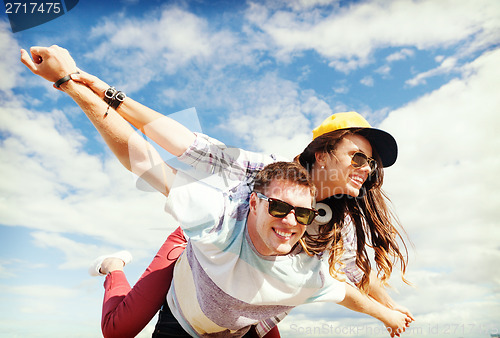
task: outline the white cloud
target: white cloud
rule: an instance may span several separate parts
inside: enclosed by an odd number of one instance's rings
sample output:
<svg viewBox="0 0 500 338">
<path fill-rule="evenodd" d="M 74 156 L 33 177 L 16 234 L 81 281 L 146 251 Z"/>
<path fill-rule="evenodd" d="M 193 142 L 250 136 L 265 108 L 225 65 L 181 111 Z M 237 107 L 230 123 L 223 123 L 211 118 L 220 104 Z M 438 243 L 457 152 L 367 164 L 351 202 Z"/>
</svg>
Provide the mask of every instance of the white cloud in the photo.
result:
<svg viewBox="0 0 500 338">
<path fill-rule="evenodd" d="M 21 285 L 1 285 L 2 304 L 6 306 L 0 307 L 2 334 L 14 336 L 20 332 L 28 336 L 37 336 L 66 337 L 74 325 L 79 325 L 78 335 L 91 337 L 99 335 L 99 315 L 99 297 L 97 292 L 82 297 L 82 290 L 77 287 L 71 287 L 58 285 L 36 284 L 30 284 L 28 280 Z M 78 304 L 78 321 L 74 321 L 74 312 L 67 309 L 75 309 L 75 304 Z M 46 325 L 53 322 L 53 318 L 57 318 L 58 325 Z"/>
<path fill-rule="evenodd" d="M 253 63 L 253 58 L 250 46 L 241 44 L 236 35 L 232 32 L 224 29 L 217 31 L 208 21 L 180 8 L 172 6 L 166 6 L 158 15 L 158 11 L 147 13 L 141 18 L 130 18 L 124 17 L 110 18 L 92 29 L 91 38 L 97 42 L 97 46 L 90 52 L 86 54 L 87 58 L 94 60 L 102 60 L 112 67 L 103 75 L 117 81 L 121 81 L 120 85 L 125 91 L 132 92 L 141 88 L 147 83 L 160 77 L 174 74 L 185 68 L 195 65 L 203 67 L 209 64 L 214 68 L 218 69 L 232 63 Z M 109 70 L 120 68 L 119 77 Z"/>
<path fill-rule="evenodd" d="M 421 73 L 417 75 L 413 78 L 406 81 L 406 84 L 412 87 L 426 83 L 426 79 L 432 77 L 439 75 L 452 73 L 452 72 L 458 70 L 456 69 L 457 63 L 457 59 L 453 57 L 442 59 L 442 63 L 437 67 L 431 70 Z"/>
<path fill-rule="evenodd" d="M 2 202 L 0 206 L 0 224 L 22 226 L 45 231 L 90 235 L 111 243 L 145 248 L 152 244 L 151 228 L 163 228 L 162 233 L 166 235 L 175 225 L 163 210 L 163 195 L 138 191 L 134 186 L 133 176 L 120 165 L 117 160 L 108 154 L 91 155 L 84 151 L 85 137 L 72 127 L 64 115 L 59 110 L 48 113 L 31 111 L 20 107 L 17 102 L 13 101 L 1 108 L 0 127 L 4 137 L 0 146 L 0 156 L 7 161 L 0 168 L 0 173 L 4 179 L 0 181 L 0 190 L 2 194 Z"/>
<path fill-rule="evenodd" d="M 421 98 L 421 99 L 391 113 L 383 125 L 393 133 L 399 141 L 401 149 L 398 164 L 392 169 L 388 169 L 387 182 L 394 194 L 401 197 L 401 206 L 406 217 L 414 222 L 413 226 L 423 229 L 435 231 L 444 237 L 432 236 L 429 241 L 447 238 L 446 233 L 451 230 L 454 237 L 462 235 L 464 242 L 470 234 L 452 231 L 451 229 L 465 229 L 476 226 L 485 228 L 495 220 L 490 218 L 497 213 L 490 202 L 494 200 L 500 185 L 494 177 L 494 173 L 486 168 L 500 164 L 499 160 L 493 155 L 500 142 L 497 131 L 500 124 L 498 113 L 500 102 L 497 93 L 499 88 L 497 83 L 498 71 L 495 65 L 500 59 L 500 49 L 484 55 L 462 68 L 462 78 L 453 80 L 438 90 Z M 478 236 L 471 244 L 483 245 L 483 240 L 488 241 L 491 237 Z M 432 209 L 432 217 L 419 217 L 422 210 Z M 407 189 L 418 185 L 419 189 Z"/>
<path fill-rule="evenodd" d="M 365 58 L 361 58 L 354 56 L 347 58 L 347 61 L 344 61 L 344 59 L 339 60 L 335 59 L 329 62 L 328 65 L 333 68 L 334 68 L 338 71 L 347 74 L 352 71 L 358 68 L 363 67 L 370 63 L 368 57 Z"/>
<path fill-rule="evenodd" d="M 435 57 L 435 61 L 438 63 L 442 63 L 443 61 L 446 57 L 445 55 L 439 55 Z"/>
<path fill-rule="evenodd" d="M 14 264 L 17 263 L 17 260 L 7 260 L 1 259 L 0 262 L 0 278 L 10 278 L 15 276 L 15 275 L 9 268 L 9 266 Z"/>
<path fill-rule="evenodd" d="M 60 269 L 84 269 L 88 267 L 92 259 L 101 255 L 117 251 L 110 248 L 102 248 L 95 244 L 86 244 L 72 240 L 63 236 L 60 234 L 41 231 L 36 231 L 31 234 L 35 245 L 42 248 L 55 248 L 63 253 L 65 257 L 65 261 L 57 267 Z"/>
<path fill-rule="evenodd" d="M 342 8 L 336 8 L 331 15 L 325 17 L 306 11 L 282 11 L 270 12 L 261 5 L 254 4 L 248 8 L 247 19 L 269 36 L 277 57 L 286 60 L 295 53 L 307 50 L 314 50 L 329 60 L 331 66 L 346 72 L 369 63 L 373 51 L 382 47 L 396 47 L 413 46 L 419 49 L 446 48 L 468 39 L 472 40 L 466 53 L 498 43 L 500 27 L 498 23 L 500 9 L 496 2 L 488 0 L 474 2 L 460 1 L 435 1 L 429 0 L 421 1 L 379 1 L 363 2 Z M 422 24 L 430 22 L 434 24 Z"/>
<path fill-rule="evenodd" d="M 77 285 L 46 284 L 36 283 L 31 284 L 25 280 L 22 285 L 10 285 L 4 284 L 0 285 L 0 295 L 2 301 L 0 325 L 3 336 L 18 336 L 21 332 L 24 336 L 37 337 L 68 337 L 68 332 L 72 332 L 71 336 L 84 337 L 95 337 L 102 336 L 99 325 L 101 313 L 100 309 L 102 305 L 102 290 L 100 286 L 102 279 L 87 280 Z M 153 328 L 151 324 L 136 337 L 151 337 Z M 75 319 L 75 311 L 79 313 Z"/>
<path fill-rule="evenodd" d="M 461 78 L 455 79 L 433 92 L 389 114 L 381 127 L 394 135 L 398 141 L 400 152 L 398 161 L 394 167 L 387 170 L 385 187 L 396 205 L 400 217 L 416 247 L 416 251 L 411 258 L 408 277 L 417 284 L 419 293 L 410 292 L 401 295 L 409 304 L 402 303 L 426 315 L 418 321 L 425 323 L 490 323 L 498 320 L 489 315 L 498 311 L 498 296 L 492 296 L 491 291 L 500 289 L 500 270 L 493 268 L 500 257 L 498 242 L 500 231 L 496 225 L 500 213 L 494 201 L 500 201 L 500 188 L 494 168 L 500 165 L 496 150 L 500 145 L 499 129 L 500 125 L 499 68 L 500 48 L 483 55 L 461 68 Z"/>
<path fill-rule="evenodd" d="M 20 48 L 18 42 L 14 39 L 7 21 L 3 20 L 0 20 L 0 50 L 2 51 L 0 54 L 0 96 L 2 95 L 2 91 L 10 90 L 16 86 L 18 77 L 16 76 L 21 68 L 20 61 Z"/>
<path fill-rule="evenodd" d="M 360 80 L 360 83 L 364 85 L 369 87 L 373 87 L 374 83 L 374 81 L 373 77 L 369 76 L 366 76 Z"/>
<path fill-rule="evenodd" d="M 383 65 L 375 70 L 376 73 L 380 74 L 385 77 L 387 77 L 389 74 L 391 70 L 391 67 L 387 65 Z"/>
<path fill-rule="evenodd" d="M 403 60 L 408 58 L 414 56 L 414 51 L 405 47 L 398 52 L 391 54 L 385 58 L 387 62 L 391 62 Z"/>
<path fill-rule="evenodd" d="M 323 119 L 332 114 L 332 110 L 326 102 L 319 98 L 311 91 L 300 91 L 296 84 L 282 79 L 271 73 L 254 82 L 243 82 L 240 87 L 231 89 L 235 91 L 245 93 L 235 98 L 235 103 L 231 110 L 233 112 L 220 128 L 232 131 L 241 138 L 256 151 L 261 151 L 267 153 L 275 153 L 290 159 L 299 154 L 311 139 L 311 131 L 315 125 L 320 123 Z"/>
<path fill-rule="evenodd" d="M 347 94 L 349 91 L 349 87 L 346 85 L 342 85 L 333 88 L 333 91 L 338 94 Z"/>
<path fill-rule="evenodd" d="M 339 0 L 285 0 L 282 4 L 296 11 L 313 8 L 320 6 L 324 6 L 332 4 L 335 4 L 339 2 Z"/>
</svg>

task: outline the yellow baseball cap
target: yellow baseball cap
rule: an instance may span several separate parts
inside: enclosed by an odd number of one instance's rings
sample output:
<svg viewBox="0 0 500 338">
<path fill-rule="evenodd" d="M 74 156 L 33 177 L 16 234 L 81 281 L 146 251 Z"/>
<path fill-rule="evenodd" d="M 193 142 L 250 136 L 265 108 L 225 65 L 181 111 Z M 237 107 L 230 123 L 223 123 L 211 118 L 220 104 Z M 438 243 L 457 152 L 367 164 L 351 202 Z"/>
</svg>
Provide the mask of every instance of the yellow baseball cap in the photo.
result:
<svg viewBox="0 0 500 338">
<path fill-rule="evenodd" d="M 398 149 L 397 148 L 397 144 L 393 136 L 382 130 L 374 128 L 359 114 L 356 112 L 344 112 L 340 113 L 334 114 L 327 118 L 316 128 L 312 131 L 313 135 L 313 140 L 322 135 L 336 130 L 347 129 L 352 129 L 363 128 L 358 133 L 367 139 L 380 157 L 384 167 L 388 167 L 394 164 L 397 158 Z"/>
</svg>

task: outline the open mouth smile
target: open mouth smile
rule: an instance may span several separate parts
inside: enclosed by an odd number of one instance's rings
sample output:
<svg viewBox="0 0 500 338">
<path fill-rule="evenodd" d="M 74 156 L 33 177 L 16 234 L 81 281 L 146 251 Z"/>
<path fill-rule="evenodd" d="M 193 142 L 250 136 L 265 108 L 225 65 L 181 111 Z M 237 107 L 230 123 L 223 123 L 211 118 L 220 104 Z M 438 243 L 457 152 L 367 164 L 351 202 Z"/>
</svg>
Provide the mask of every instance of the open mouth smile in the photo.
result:
<svg viewBox="0 0 500 338">
<path fill-rule="evenodd" d="M 357 186 L 361 187 L 363 184 L 365 180 L 363 177 L 359 176 L 351 176 L 350 178 L 353 183 Z"/>
<path fill-rule="evenodd" d="M 273 230 L 278 237 L 283 239 L 288 240 L 291 238 L 294 233 L 292 232 L 287 231 L 283 230 L 279 230 L 275 228 L 273 228 Z"/>
</svg>

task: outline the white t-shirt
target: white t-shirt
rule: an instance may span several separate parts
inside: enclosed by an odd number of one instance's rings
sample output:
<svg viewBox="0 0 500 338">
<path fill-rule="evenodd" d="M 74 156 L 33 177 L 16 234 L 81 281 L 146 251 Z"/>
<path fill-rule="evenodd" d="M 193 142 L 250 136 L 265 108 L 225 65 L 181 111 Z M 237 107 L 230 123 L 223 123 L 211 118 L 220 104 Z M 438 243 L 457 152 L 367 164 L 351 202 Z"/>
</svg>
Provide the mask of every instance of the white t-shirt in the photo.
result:
<svg viewBox="0 0 500 338">
<path fill-rule="evenodd" d="M 220 335 L 232 337 L 243 336 L 251 326 L 289 310 L 297 305 L 314 302 L 341 302 L 345 295 L 345 284 L 336 280 L 329 275 L 328 262 L 317 256 L 312 257 L 301 251 L 301 247 L 297 246 L 293 253 L 282 256 L 262 256 L 255 249 L 248 235 L 246 223 L 249 207 L 248 202 L 253 186 L 245 182 L 228 186 L 224 183 L 219 186 L 205 184 L 179 171 L 165 207 L 179 222 L 189 240 L 187 248 L 176 263 L 172 284 L 166 299 L 173 314 L 187 332 L 196 336 Z"/>
</svg>

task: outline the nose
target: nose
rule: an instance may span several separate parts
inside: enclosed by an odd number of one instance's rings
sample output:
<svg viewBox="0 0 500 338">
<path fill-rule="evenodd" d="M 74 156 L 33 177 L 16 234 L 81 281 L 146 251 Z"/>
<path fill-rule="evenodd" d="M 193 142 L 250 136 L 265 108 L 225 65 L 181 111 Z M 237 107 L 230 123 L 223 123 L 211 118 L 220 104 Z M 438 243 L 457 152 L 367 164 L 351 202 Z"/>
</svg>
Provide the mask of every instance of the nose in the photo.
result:
<svg viewBox="0 0 500 338">
<path fill-rule="evenodd" d="M 295 211 L 293 210 L 291 210 L 282 220 L 283 223 L 287 224 L 292 227 L 297 225 L 297 222 L 295 216 Z"/>
<path fill-rule="evenodd" d="M 366 163 L 361 167 L 357 168 L 359 172 L 363 173 L 364 180 L 366 180 L 366 179 L 370 173 L 371 172 L 371 168 L 369 164 L 367 163 Z"/>
</svg>

